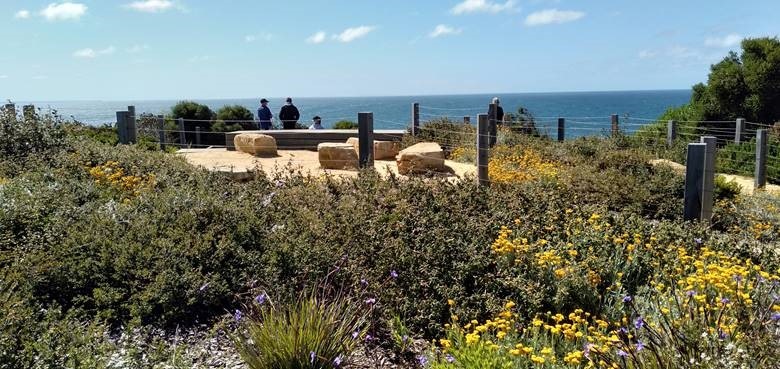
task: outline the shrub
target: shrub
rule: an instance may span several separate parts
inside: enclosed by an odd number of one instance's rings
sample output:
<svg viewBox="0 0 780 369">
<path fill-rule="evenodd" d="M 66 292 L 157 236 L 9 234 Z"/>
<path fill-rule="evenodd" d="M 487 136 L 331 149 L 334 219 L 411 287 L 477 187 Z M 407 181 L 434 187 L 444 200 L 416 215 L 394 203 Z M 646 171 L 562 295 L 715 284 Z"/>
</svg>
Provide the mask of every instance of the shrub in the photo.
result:
<svg viewBox="0 0 780 369">
<path fill-rule="evenodd" d="M 347 363 L 349 356 L 363 337 L 366 327 L 366 314 L 360 310 L 362 303 L 341 296 L 328 300 L 311 296 L 303 297 L 293 304 L 284 306 L 275 306 L 266 300 L 265 295 L 261 295 L 256 300 L 268 303 L 260 308 L 256 319 L 243 322 L 234 341 L 241 356 L 251 369 L 302 368 L 339 368 Z M 236 318 L 241 319 L 241 311 L 236 311 Z"/>
<path fill-rule="evenodd" d="M 337 122 L 333 125 L 333 129 L 358 129 L 358 124 L 352 121 L 344 120 L 340 120 L 342 121 Z"/>
<path fill-rule="evenodd" d="M 238 130 L 242 129 L 246 130 L 255 129 L 254 114 L 248 109 L 239 105 L 227 105 L 219 109 L 216 114 L 216 118 L 217 120 L 212 130 L 216 132 L 225 132 Z"/>
<path fill-rule="evenodd" d="M 208 106 L 191 101 L 181 101 L 171 108 L 171 118 L 175 119 L 182 118 L 184 119 L 184 129 L 189 133 L 185 134 L 187 142 L 194 142 L 195 138 L 195 133 L 196 127 L 200 127 L 202 131 L 211 131 L 211 128 L 216 115 Z M 176 126 L 175 130 L 179 130 L 179 126 Z"/>
</svg>

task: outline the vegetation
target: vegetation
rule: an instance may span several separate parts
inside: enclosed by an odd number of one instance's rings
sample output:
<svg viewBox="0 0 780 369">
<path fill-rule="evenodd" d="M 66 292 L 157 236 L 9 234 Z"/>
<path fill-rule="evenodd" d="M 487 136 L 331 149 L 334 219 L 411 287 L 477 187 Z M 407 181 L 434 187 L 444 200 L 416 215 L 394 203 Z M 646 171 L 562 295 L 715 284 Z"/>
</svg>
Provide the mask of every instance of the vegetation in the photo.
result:
<svg viewBox="0 0 780 369">
<path fill-rule="evenodd" d="M 358 128 L 358 124 L 352 121 L 344 120 L 340 120 L 342 121 L 337 122 L 333 125 L 333 129 L 356 129 Z"/>
<path fill-rule="evenodd" d="M 213 131 L 218 132 L 226 132 L 244 129 L 245 130 L 255 129 L 254 122 L 254 114 L 248 109 L 239 105 L 228 105 L 219 109 L 216 114 L 216 118 L 217 120 L 212 128 Z"/>
</svg>

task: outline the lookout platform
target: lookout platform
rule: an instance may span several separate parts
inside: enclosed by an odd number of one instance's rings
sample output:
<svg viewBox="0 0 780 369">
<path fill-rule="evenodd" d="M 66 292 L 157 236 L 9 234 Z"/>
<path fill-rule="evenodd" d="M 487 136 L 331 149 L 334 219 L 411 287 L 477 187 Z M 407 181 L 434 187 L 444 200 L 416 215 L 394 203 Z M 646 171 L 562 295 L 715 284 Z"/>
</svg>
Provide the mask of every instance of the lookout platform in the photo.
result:
<svg viewBox="0 0 780 369">
<path fill-rule="evenodd" d="M 259 133 L 273 137 L 276 140 L 277 146 L 280 150 L 317 150 L 317 146 L 321 143 L 334 142 L 346 142 L 348 138 L 358 137 L 358 130 L 339 130 L 331 129 L 317 130 L 300 129 L 296 130 L 264 130 L 238 131 L 226 133 L 226 146 L 228 151 L 235 151 L 234 139 L 236 135 L 244 133 Z M 381 141 L 400 141 L 406 132 L 403 130 L 373 130 L 374 140 Z"/>
</svg>

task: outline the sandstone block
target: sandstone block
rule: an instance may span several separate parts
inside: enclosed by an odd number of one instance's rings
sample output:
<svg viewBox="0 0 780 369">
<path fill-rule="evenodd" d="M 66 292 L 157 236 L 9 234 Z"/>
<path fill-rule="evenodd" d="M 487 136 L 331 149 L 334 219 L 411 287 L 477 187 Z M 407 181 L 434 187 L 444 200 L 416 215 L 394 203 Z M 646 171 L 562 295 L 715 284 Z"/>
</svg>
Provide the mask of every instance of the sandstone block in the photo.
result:
<svg viewBox="0 0 780 369">
<path fill-rule="evenodd" d="M 423 173 L 431 171 L 446 171 L 444 152 L 439 144 L 431 142 L 422 142 L 400 151 L 396 158 L 398 167 L 399 173 L 403 175 L 418 173 Z"/>
<path fill-rule="evenodd" d="M 277 146 L 276 141 L 273 137 L 262 134 L 248 133 L 250 134 L 237 134 L 234 139 L 234 144 L 237 151 L 247 153 L 258 156 L 273 156 L 277 155 Z"/>
<path fill-rule="evenodd" d="M 384 160 L 391 159 L 395 158 L 398 154 L 400 149 L 400 143 L 393 141 L 374 141 L 374 160 Z M 359 139 L 355 137 L 347 139 L 347 143 L 352 145 L 354 147 L 355 151 L 359 153 Z"/>
<path fill-rule="evenodd" d="M 337 169 L 358 168 L 359 164 L 359 159 L 353 145 L 346 143 L 322 143 L 318 145 L 318 156 L 320 164 L 323 169 Z"/>
</svg>

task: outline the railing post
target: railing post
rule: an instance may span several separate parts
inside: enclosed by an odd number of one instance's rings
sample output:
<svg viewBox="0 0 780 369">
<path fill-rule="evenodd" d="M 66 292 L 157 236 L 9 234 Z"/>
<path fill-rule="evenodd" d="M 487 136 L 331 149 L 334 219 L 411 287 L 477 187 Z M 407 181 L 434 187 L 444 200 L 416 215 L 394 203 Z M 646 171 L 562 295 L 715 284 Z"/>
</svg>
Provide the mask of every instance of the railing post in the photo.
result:
<svg viewBox="0 0 780 369">
<path fill-rule="evenodd" d="M 184 118 L 179 118 L 177 119 L 179 131 L 179 147 L 180 149 L 186 147 L 187 143 L 186 140 L 185 129 Z"/>
<path fill-rule="evenodd" d="M 118 136 L 119 142 L 121 144 L 129 144 L 128 130 L 129 112 L 125 111 L 116 111 L 117 121 L 116 128 Z"/>
<path fill-rule="evenodd" d="M 754 186 L 756 190 L 765 188 L 767 180 L 767 166 L 768 144 L 768 131 L 764 129 L 757 130 L 756 143 L 756 153 L 755 178 Z"/>
<path fill-rule="evenodd" d="M 715 166 L 717 151 L 716 147 L 717 143 L 717 138 L 713 136 L 703 136 L 700 141 L 706 145 L 705 152 L 705 156 L 703 176 L 701 220 L 708 222 L 712 220 L 712 211 L 714 203 L 714 192 L 715 170 Z"/>
<path fill-rule="evenodd" d="M 201 146 L 201 127 L 197 126 L 195 128 L 195 147 L 197 148 Z"/>
<path fill-rule="evenodd" d="M 702 143 L 689 143 L 687 149 L 686 172 L 685 183 L 684 206 L 684 220 L 688 221 L 695 220 L 701 220 L 704 173 L 704 167 L 706 148 L 706 144 Z"/>
<path fill-rule="evenodd" d="M 160 147 L 162 151 L 166 151 L 167 147 L 166 142 L 165 121 L 163 115 L 158 115 L 157 118 L 158 131 Z"/>
<path fill-rule="evenodd" d="M 557 137 L 558 141 L 560 142 L 564 142 L 565 140 L 565 118 L 558 118 Z"/>
<path fill-rule="evenodd" d="M 612 114 L 611 117 L 611 133 L 613 137 L 614 137 L 618 136 L 620 132 L 619 129 L 619 116 L 616 114 Z"/>
<path fill-rule="evenodd" d="M 419 133 L 420 127 L 420 104 L 418 103 L 413 103 L 412 106 L 412 136 L 416 137 Z"/>
<path fill-rule="evenodd" d="M 137 143 L 137 128 L 136 111 L 134 106 L 128 106 L 128 117 L 127 132 L 128 142 L 133 144 Z"/>
<path fill-rule="evenodd" d="M 476 147 L 477 150 L 476 161 L 478 177 L 478 184 L 485 186 L 490 184 L 489 176 L 488 164 L 489 158 L 489 118 L 487 114 L 478 114 L 478 129 Z"/>
<path fill-rule="evenodd" d="M 373 168 L 374 164 L 374 148 L 373 113 L 369 112 L 358 113 L 358 120 L 359 130 L 358 134 L 359 138 L 359 164 L 361 169 L 369 168 Z"/>
<path fill-rule="evenodd" d="M 464 115 L 463 120 L 464 125 L 470 125 L 471 123 L 471 121 L 470 116 L 465 116 Z"/>
<path fill-rule="evenodd" d="M 676 121 L 670 119 L 667 123 L 667 146 L 668 148 L 672 148 L 677 138 L 677 125 Z"/>
<path fill-rule="evenodd" d="M 745 125 L 745 119 L 743 118 L 738 118 L 737 120 L 736 118 L 735 135 L 734 140 L 736 144 L 740 144 L 742 139 L 742 132 L 744 131 Z"/>
<path fill-rule="evenodd" d="M 498 121 L 497 112 L 498 104 L 493 104 L 491 103 L 489 107 L 488 127 L 489 139 L 489 146 L 490 148 L 494 147 L 497 141 L 497 119 Z"/>
</svg>

